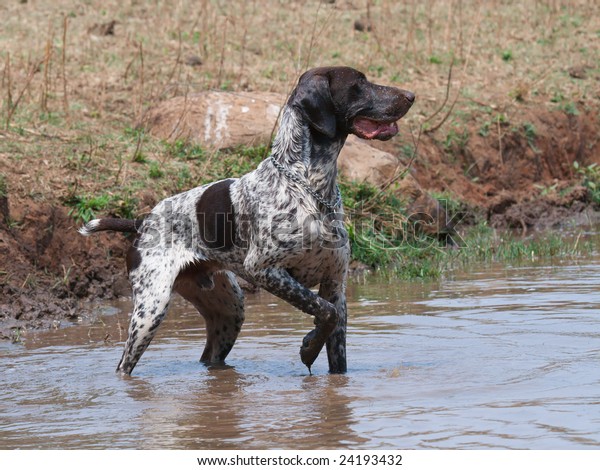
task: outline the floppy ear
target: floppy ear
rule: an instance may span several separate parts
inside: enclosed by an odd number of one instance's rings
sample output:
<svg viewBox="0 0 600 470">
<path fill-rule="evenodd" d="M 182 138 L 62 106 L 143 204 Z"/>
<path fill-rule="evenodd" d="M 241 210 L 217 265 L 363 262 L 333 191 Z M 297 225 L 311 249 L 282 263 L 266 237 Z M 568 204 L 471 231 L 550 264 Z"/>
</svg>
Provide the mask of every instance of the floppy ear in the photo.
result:
<svg viewBox="0 0 600 470">
<path fill-rule="evenodd" d="M 310 124 L 314 129 L 330 138 L 334 137 L 336 133 L 336 124 L 335 111 L 327 77 L 320 75 L 313 75 L 301 80 L 292 99 L 292 104 L 300 110 L 304 118 L 308 120 Z"/>
</svg>

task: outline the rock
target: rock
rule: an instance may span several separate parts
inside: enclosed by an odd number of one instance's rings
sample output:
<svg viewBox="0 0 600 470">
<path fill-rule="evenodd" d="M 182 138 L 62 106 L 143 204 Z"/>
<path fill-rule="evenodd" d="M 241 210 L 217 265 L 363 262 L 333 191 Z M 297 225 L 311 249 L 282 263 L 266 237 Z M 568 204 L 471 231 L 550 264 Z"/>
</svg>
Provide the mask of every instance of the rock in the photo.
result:
<svg viewBox="0 0 600 470">
<path fill-rule="evenodd" d="M 88 28 L 88 33 L 92 35 L 99 36 L 115 36 L 115 27 L 118 21 L 112 20 L 106 23 L 95 24 Z"/>
<path fill-rule="evenodd" d="M 364 32 L 368 32 L 372 31 L 372 25 L 369 19 L 364 18 L 360 18 L 354 21 L 354 29 L 357 31 Z"/>
<path fill-rule="evenodd" d="M 400 165 L 398 159 L 389 153 L 371 147 L 366 141 L 360 139 L 354 135 L 350 135 L 347 140 L 342 150 L 338 159 L 338 167 L 341 173 L 347 178 L 356 181 L 364 182 L 365 181 L 374 185 L 380 186 L 390 181 L 394 176 Z"/>
<path fill-rule="evenodd" d="M 268 145 L 278 118 L 281 107 L 285 101 L 284 95 L 274 93 L 238 92 L 204 92 L 183 97 L 178 97 L 167 100 L 150 109 L 146 114 L 143 125 L 152 135 L 169 141 L 184 140 L 198 145 L 216 148 L 230 148 L 243 145 Z M 366 181 L 375 185 L 382 185 L 389 181 L 394 175 L 399 166 L 398 160 L 391 154 L 372 147 L 366 142 L 350 134 L 339 157 L 338 165 L 344 176 L 356 181 Z"/>
<path fill-rule="evenodd" d="M 272 133 L 285 99 L 283 95 L 275 93 L 241 92 L 220 92 L 213 91 L 193 94 L 183 97 L 176 97 L 165 101 L 150 109 L 143 120 L 142 126 L 154 136 L 170 141 L 183 140 L 206 147 L 215 148 L 232 148 L 238 146 L 266 145 L 270 142 Z"/>
<path fill-rule="evenodd" d="M 194 67 L 198 67 L 202 65 L 203 63 L 202 58 L 197 55 L 193 54 L 188 56 L 187 56 L 184 61 L 185 65 L 188 65 Z"/>
<path fill-rule="evenodd" d="M 440 202 L 426 191 L 422 187 L 414 177 L 409 173 L 405 177 L 398 181 L 396 191 L 406 202 L 406 214 L 412 228 L 429 235 L 454 234 L 454 227 L 448 226 L 449 218 L 447 212 Z"/>
<path fill-rule="evenodd" d="M 587 71 L 590 67 L 584 64 L 583 65 L 579 65 L 573 66 L 569 68 L 568 69 L 569 76 L 576 79 L 586 79 L 587 77 Z"/>
</svg>

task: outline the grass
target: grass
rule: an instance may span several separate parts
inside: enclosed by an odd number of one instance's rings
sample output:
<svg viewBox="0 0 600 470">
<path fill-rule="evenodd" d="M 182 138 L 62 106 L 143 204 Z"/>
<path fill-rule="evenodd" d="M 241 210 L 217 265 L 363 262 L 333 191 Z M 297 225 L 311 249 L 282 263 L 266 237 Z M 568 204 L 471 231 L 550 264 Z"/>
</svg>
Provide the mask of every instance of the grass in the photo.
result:
<svg viewBox="0 0 600 470">
<path fill-rule="evenodd" d="M 567 239 L 564 235 L 549 232 L 526 238 L 510 232 L 500 232 L 488 226 L 483 220 L 476 225 L 461 227 L 462 246 L 458 249 L 449 247 L 438 239 L 423 235 L 414 237 L 409 231 L 403 240 L 394 242 L 387 238 L 386 242 L 389 246 L 380 243 L 381 233 L 377 237 L 369 234 L 370 250 L 365 258 L 364 239 L 360 245 L 353 240 L 352 251 L 353 257 L 363 261 L 378 272 L 388 272 L 397 277 L 405 279 L 425 278 L 439 278 L 454 270 L 465 269 L 474 264 L 490 264 L 495 263 L 512 264 L 527 263 L 540 260 L 549 261 L 588 254 L 596 251 L 594 242 L 581 243 L 578 238 Z"/>
<path fill-rule="evenodd" d="M 574 164 L 574 168 L 580 176 L 582 180 L 582 185 L 587 188 L 590 195 L 590 199 L 597 205 L 600 206 L 600 166 L 595 163 L 585 166 L 580 165 L 577 161 Z"/>
<path fill-rule="evenodd" d="M 137 200 L 131 196 L 130 192 L 125 193 L 93 195 L 87 195 L 73 194 L 64 199 L 64 204 L 72 209 L 68 212 L 76 221 L 85 223 L 91 220 L 100 214 L 110 214 L 125 218 L 134 218 L 137 210 Z"/>
<path fill-rule="evenodd" d="M 341 185 L 345 207 L 348 217 L 346 226 L 351 242 L 353 259 L 379 271 L 392 272 L 395 276 L 406 279 L 442 277 L 445 272 L 465 267 L 473 263 L 517 263 L 534 261 L 539 259 L 548 260 L 594 252 L 594 243 L 580 243 L 579 239 L 568 239 L 553 232 L 525 238 L 510 232 L 500 232 L 488 226 L 484 219 L 475 220 L 474 225 L 456 226 L 459 233 L 455 240 L 460 241 L 458 249 L 449 247 L 445 241 L 413 230 L 404 211 L 406 205 L 392 190 L 382 191 L 368 184 L 343 181 Z M 436 197 L 443 202 L 449 218 L 465 210 L 464 204 L 446 194 L 440 194 Z M 595 166 L 586 173 L 594 172 Z"/>
<path fill-rule="evenodd" d="M 5 175 L 1 173 L 0 174 L 0 198 L 6 197 L 8 194 L 8 188 L 7 179 Z"/>
</svg>

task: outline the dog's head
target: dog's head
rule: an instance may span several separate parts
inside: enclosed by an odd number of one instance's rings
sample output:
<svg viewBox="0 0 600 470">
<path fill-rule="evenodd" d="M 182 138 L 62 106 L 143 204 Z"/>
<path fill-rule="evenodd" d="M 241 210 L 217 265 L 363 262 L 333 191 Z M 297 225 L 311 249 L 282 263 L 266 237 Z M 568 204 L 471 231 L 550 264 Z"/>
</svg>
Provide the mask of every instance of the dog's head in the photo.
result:
<svg viewBox="0 0 600 470">
<path fill-rule="evenodd" d="M 290 97 L 288 104 L 298 109 L 314 130 L 330 138 L 343 137 L 351 133 L 365 139 L 387 140 L 398 132 L 397 121 L 408 112 L 416 96 L 411 92 L 401 89 L 374 84 L 368 81 L 363 73 L 349 67 L 321 67 L 307 71 L 300 77 L 298 85 Z"/>
</svg>

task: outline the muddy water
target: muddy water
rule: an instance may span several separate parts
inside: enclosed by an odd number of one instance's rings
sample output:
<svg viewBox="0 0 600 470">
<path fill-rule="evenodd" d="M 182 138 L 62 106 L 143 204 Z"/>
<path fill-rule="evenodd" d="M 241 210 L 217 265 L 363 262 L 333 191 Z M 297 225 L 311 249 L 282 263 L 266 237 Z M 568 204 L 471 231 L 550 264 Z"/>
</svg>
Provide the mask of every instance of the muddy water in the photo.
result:
<svg viewBox="0 0 600 470">
<path fill-rule="evenodd" d="M 247 322 L 225 368 L 206 368 L 197 362 L 203 343 L 202 322 L 194 311 L 178 300 L 131 379 L 122 379 L 114 373 L 121 351 L 127 319 L 128 302 L 105 308 L 105 314 L 93 323 L 28 336 L 24 345 L 0 344 L 0 448 L 195 448 L 199 449 L 310 448 L 495 448 L 576 449 L 600 447 L 600 257 L 553 266 L 485 268 L 441 282 L 372 281 L 350 285 L 349 372 L 343 376 L 327 375 L 325 356 L 319 358 L 310 377 L 298 359 L 298 349 L 302 338 L 311 326 L 309 319 L 266 293 L 248 296 Z"/>
</svg>

